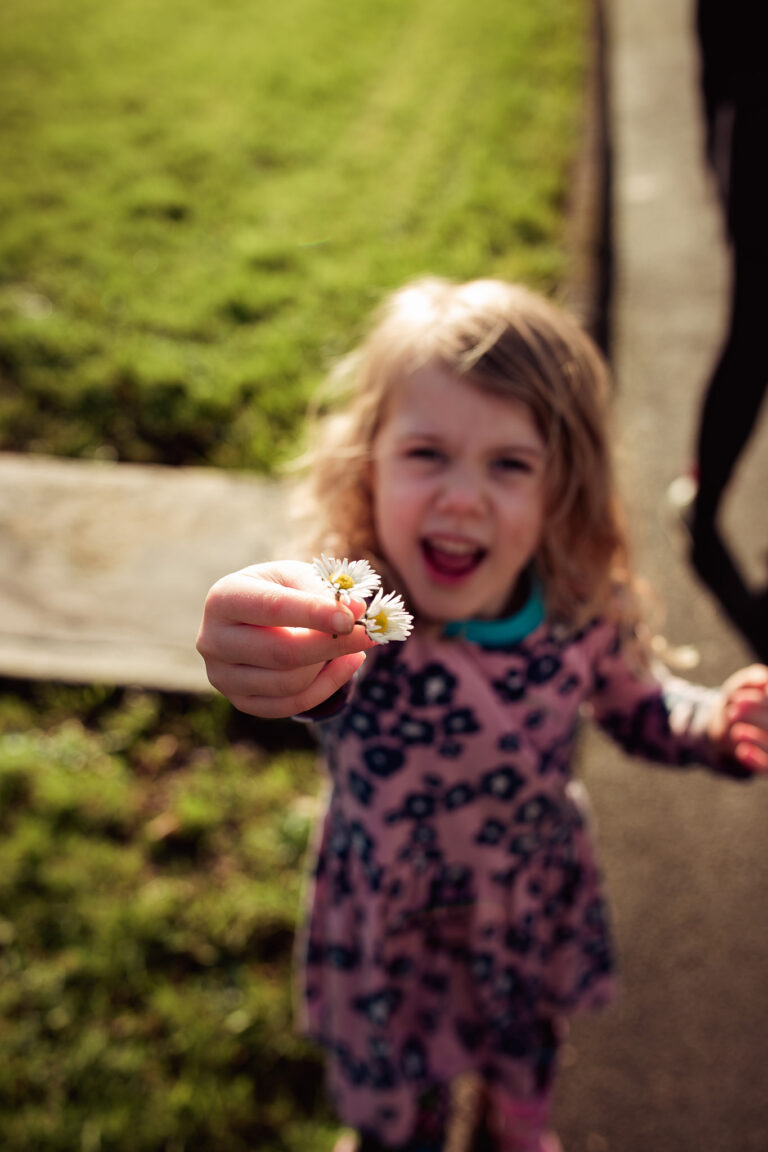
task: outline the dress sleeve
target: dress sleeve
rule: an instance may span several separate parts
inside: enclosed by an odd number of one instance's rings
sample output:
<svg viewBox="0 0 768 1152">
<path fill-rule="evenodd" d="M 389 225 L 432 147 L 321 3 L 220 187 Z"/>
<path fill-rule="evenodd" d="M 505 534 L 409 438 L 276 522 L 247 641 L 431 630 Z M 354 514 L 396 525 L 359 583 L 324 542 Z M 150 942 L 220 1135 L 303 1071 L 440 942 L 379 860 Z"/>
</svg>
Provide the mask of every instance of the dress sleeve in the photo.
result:
<svg viewBox="0 0 768 1152">
<path fill-rule="evenodd" d="M 628 752 L 658 763 L 679 767 L 701 765 L 735 778 L 750 778 L 752 774 L 736 761 L 721 754 L 708 735 L 708 728 L 713 709 L 719 698 L 719 691 L 688 682 L 673 675 L 658 662 L 647 665 L 624 644 L 614 626 L 602 623 L 592 636 L 595 647 L 593 690 L 587 704 L 588 712 L 601 727 Z"/>
</svg>

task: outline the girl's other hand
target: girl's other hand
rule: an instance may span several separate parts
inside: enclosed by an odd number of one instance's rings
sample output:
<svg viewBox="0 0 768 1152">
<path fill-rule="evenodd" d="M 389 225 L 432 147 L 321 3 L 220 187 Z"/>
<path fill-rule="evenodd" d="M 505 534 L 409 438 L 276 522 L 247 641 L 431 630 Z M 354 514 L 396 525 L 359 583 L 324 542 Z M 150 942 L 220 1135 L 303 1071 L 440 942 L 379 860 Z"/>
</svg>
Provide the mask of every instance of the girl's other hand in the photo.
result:
<svg viewBox="0 0 768 1152">
<path fill-rule="evenodd" d="M 756 772 L 768 772 L 768 667 L 761 665 L 752 665 L 729 677 L 723 685 L 720 705 L 716 712 L 710 727 L 710 734 L 725 755 L 735 759 L 746 768 Z"/>
<path fill-rule="evenodd" d="M 375 646 L 362 627 L 355 627 L 355 620 L 362 615 L 366 603 L 354 600 L 347 606 L 323 595 L 311 565 L 295 561 L 255 565 L 224 577 L 209 590 L 196 645 L 203 659 L 210 682 L 241 711 L 262 718 L 290 717 L 318 706 L 342 686 L 364 662 L 366 650 Z"/>
</svg>

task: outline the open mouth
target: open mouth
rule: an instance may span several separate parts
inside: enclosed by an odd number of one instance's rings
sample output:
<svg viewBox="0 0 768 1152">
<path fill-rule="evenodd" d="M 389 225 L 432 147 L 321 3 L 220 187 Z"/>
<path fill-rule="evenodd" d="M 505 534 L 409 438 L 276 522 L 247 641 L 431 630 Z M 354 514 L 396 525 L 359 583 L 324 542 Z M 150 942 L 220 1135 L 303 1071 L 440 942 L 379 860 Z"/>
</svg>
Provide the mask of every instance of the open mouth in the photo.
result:
<svg viewBox="0 0 768 1152">
<path fill-rule="evenodd" d="M 469 542 L 455 542 L 444 540 L 438 542 L 424 538 L 421 542 L 422 551 L 427 569 L 432 578 L 441 582 L 451 582 L 465 579 L 473 573 L 483 561 L 487 552 L 485 548 L 473 545 Z"/>
</svg>

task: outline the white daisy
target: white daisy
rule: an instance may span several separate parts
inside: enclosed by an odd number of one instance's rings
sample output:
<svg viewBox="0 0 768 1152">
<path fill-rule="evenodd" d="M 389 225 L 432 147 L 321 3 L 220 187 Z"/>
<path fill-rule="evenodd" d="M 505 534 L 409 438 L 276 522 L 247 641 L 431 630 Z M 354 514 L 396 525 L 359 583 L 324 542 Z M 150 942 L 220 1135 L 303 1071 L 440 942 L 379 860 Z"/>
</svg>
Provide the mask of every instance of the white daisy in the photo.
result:
<svg viewBox="0 0 768 1152">
<path fill-rule="evenodd" d="M 378 643 L 387 643 L 394 640 L 401 641 L 407 638 L 413 627 L 413 616 L 405 609 L 402 597 L 394 592 L 384 595 L 380 590 L 368 606 L 362 619 L 363 624 L 369 637 Z"/>
<path fill-rule="evenodd" d="M 380 586 L 381 578 L 364 559 L 353 561 L 347 559 L 339 560 L 321 554 L 320 558 L 313 559 L 313 567 L 325 585 L 331 589 L 336 599 L 348 603 L 352 597 L 366 599 Z"/>
</svg>

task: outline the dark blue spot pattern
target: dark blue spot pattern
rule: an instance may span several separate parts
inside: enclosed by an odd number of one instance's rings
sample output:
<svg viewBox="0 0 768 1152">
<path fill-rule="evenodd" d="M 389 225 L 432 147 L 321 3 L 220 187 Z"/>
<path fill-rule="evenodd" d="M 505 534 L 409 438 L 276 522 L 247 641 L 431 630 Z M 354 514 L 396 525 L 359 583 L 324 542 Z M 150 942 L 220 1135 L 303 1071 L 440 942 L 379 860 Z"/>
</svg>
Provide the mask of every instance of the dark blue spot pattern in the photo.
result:
<svg viewBox="0 0 768 1152">
<path fill-rule="evenodd" d="M 420 634 L 387 652 L 372 651 L 345 715 L 328 724 L 326 743 L 335 783 L 315 881 L 319 899 L 307 938 L 307 1008 L 312 1030 L 332 1052 L 340 1107 L 355 1087 L 364 1086 L 372 1102 L 368 1116 L 354 1125 L 381 1133 L 393 1147 L 409 1143 L 404 1099 L 419 1100 L 439 1076 L 442 1050 L 464 1050 L 467 1064 L 503 1085 L 523 1083 L 532 1095 L 549 1079 L 557 1042 L 542 1024 L 553 1014 L 599 1003 L 606 999 L 613 962 L 609 923 L 587 829 L 568 787 L 574 735 L 586 702 L 592 705 L 600 723 L 628 747 L 682 764 L 693 758 L 693 742 L 677 738 L 670 726 L 667 703 L 649 680 L 646 699 L 608 626 L 600 623 L 573 634 L 553 627 L 505 650 L 482 649 L 468 641 L 445 643 Z M 631 706 L 623 706 L 622 676 L 626 679 Z"/>
</svg>

